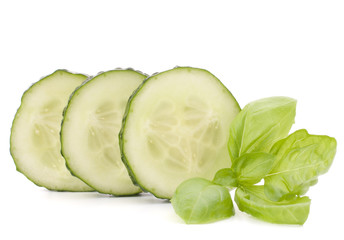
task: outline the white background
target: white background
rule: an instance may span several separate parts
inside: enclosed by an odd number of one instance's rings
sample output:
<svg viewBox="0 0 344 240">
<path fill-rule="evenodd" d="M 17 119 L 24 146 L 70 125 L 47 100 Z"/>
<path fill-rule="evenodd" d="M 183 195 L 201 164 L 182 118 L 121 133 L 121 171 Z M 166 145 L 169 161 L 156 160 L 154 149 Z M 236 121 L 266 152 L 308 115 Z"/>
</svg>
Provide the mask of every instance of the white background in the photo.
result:
<svg viewBox="0 0 344 240">
<path fill-rule="evenodd" d="M 8 1 L 0 0 L 0 47 L 1 99 L 0 216 L 0 239 L 125 239 L 137 237 L 155 239 L 197 239 L 234 238 L 295 239 L 321 237 L 343 240 L 344 193 L 343 155 L 344 129 L 344 100 L 342 83 L 344 79 L 344 1 L 292 1 L 200 1 L 151 1 L 147 0 L 135 1 L 36 1 Z M 298 99 L 296 123 L 291 131 L 305 127 L 310 133 L 330 135 L 337 138 L 338 144 L 337 155 L 331 168 L 308 193 L 312 200 L 310 216 L 304 226 L 300 227 L 271 224 L 259 221 L 237 210 L 235 216 L 227 220 L 205 225 L 186 225 L 175 214 L 170 204 L 146 194 L 139 197 L 129 197 L 117 198 L 94 193 L 65 193 L 51 192 L 36 186 L 15 170 L 14 164 L 9 153 L 9 141 L 11 122 L 20 102 L 21 95 L 32 83 L 60 68 L 91 75 L 118 67 L 132 67 L 149 74 L 170 69 L 177 65 L 205 68 L 220 78 L 237 99 L 241 106 L 259 98 L 282 95 Z"/>
</svg>

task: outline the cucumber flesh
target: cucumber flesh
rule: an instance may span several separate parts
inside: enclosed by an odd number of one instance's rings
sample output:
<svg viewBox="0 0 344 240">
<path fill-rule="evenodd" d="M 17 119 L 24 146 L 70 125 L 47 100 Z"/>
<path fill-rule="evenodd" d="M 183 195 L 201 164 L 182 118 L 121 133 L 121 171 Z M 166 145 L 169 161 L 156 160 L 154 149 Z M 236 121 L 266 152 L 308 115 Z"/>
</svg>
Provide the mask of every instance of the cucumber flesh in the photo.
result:
<svg viewBox="0 0 344 240">
<path fill-rule="evenodd" d="M 143 189 L 150 192 L 159 198 L 171 199 L 176 188 L 182 181 L 192 177 L 202 177 L 210 180 L 219 169 L 229 167 L 231 163 L 228 152 L 227 145 L 229 137 L 229 125 L 240 110 L 238 103 L 229 91 L 216 77 L 206 70 L 186 67 L 180 67 L 155 75 L 145 80 L 143 84 L 139 87 L 131 97 L 128 103 L 121 131 L 119 136 L 123 162 L 125 163 L 133 179 Z"/>
<path fill-rule="evenodd" d="M 127 101 L 132 93 L 142 82 L 146 76 L 133 70 L 113 70 L 101 74 L 90 80 L 74 92 L 65 111 L 62 126 L 61 135 L 62 153 L 71 172 L 99 192 L 114 195 L 132 195 L 141 192 L 141 189 L 133 184 L 125 167 L 121 160 L 118 138 L 120 128 Z"/>
<path fill-rule="evenodd" d="M 23 95 L 21 105 L 16 114 L 12 125 L 10 141 L 10 151 L 16 165 L 18 171 L 22 173 L 29 179 L 37 185 L 51 190 L 62 191 L 93 191 L 93 189 L 77 178 L 71 175 L 65 165 L 65 161 L 60 152 L 60 129 L 63 110 L 67 103 L 70 95 L 74 90 L 78 86 L 88 77 L 81 74 L 73 74 L 64 70 L 57 70 L 52 74 L 42 79 L 31 86 Z"/>
</svg>

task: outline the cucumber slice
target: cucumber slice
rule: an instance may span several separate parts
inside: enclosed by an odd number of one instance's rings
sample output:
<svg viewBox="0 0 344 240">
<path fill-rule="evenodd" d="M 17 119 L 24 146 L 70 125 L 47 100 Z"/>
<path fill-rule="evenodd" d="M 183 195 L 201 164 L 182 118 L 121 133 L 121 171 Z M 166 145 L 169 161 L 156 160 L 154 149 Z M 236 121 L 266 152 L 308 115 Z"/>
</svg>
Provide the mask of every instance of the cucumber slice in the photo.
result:
<svg viewBox="0 0 344 240">
<path fill-rule="evenodd" d="M 118 134 L 121 126 L 122 119 L 128 99 L 132 93 L 147 76 L 130 69 L 128 70 L 115 70 L 102 73 L 89 81 L 75 91 L 65 111 L 62 126 L 61 135 L 62 153 L 66 160 L 68 166 L 72 173 L 101 193 L 116 195 L 132 195 L 141 192 L 141 189 L 133 184 L 125 167 L 121 160 L 118 138 Z"/>
<path fill-rule="evenodd" d="M 187 67 L 180 67 L 155 75 L 145 80 L 143 84 L 135 91 L 128 102 L 120 134 L 120 143 L 122 158 L 135 182 L 143 189 L 150 192 L 159 198 L 170 199 L 178 185 L 183 181 L 192 177 L 201 177 L 211 180 L 219 169 L 230 167 L 231 162 L 228 153 L 227 144 L 229 137 L 229 125 L 240 110 L 238 103 L 229 91 L 216 77 L 206 70 Z"/>
<path fill-rule="evenodd" d="M 60 153 L 60 129 L 63 110 L 67 103 L 70 95 L 76 87 L 80 85 L 88 76 L 77 74 L 73 74 L 64 70 L 57 70 L 52 74 L 42 79 L 31 86 L 23 95 L 21 104 L 16 114 L 12 125 L 10 141 L 10 151 L 16 165 L 17 170 L 25 175 L 26 177 L 37 185 L 51 190 L 64 191 L 93 191 L 93 189 L 77 178 L 71 175 L 66 167 L 64 159 Z"/>
</svg>

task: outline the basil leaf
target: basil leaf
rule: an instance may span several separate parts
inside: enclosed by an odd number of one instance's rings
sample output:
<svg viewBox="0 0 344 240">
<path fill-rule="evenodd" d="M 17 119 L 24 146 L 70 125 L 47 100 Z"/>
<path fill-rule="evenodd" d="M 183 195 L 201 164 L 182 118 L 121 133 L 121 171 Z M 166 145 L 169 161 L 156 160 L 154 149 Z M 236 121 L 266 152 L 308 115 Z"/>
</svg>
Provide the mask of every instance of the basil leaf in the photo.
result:
<svg viewBox="0 0 344 240">
<path fill-rule="evenodd" d="M 235 174 L 240 185 L 252 185 L 257 183 L 269 173 L 272 167 L 275 157 L 274 155 L 267 153 L 259 152 L 261 153 L 250 153 L 244 154 L 236 160 L 233 164 L 232 168 Z"/>
<path fill-rule="evenodd" d="M 268 222 L 282 224 L 294 224 L 303 225 L 307 219 L 309 214 L 311 200 L 307 197 L 299 197 L 293 200 L 289 201 L 275 202 L 270 200 L 265 196 L 264 191 L 264 186 L 252 186 L 244 188 L 237 188 L 235 195 L 235 201 L 237 205 L 240 210 L 249 214 L 257 218 Z"/>
<path fill-rule="evenodd" d="M 227 187 L 232 188 L 237 187 L 238 183 L 237 182 L 237 177 L 233 171 L 229 168 L 226 168 L 219 170 L 215 175 L 213 182 L 213 183 L 221 185 Z"/>
<path fill-rule="evenodd" d="M 336 151 L 336 139 L 327 136 L 311 135 L 304 129 L 295 132 L 284 139 L 279 141 L 272 147 L 271 152 L 277 157 L 272 170 L 265 178 L 265 192 L 269 199 L 276 201 L 283 199 L 293 198 L 297 195 L 303 195 L 308 191 L 309 187 L 315 184 L 318 176 L 327 172 L 333 161 Z"/>
<path fill-rule="evenodd" d="M 174 210 L 186 223 L 190 224 L 207 223 L 212 222 L 230 217 L 234 215 L 234 209 L 232 200 L 229 191 L 224 187 L 215 184 L 205 179 L 199 178 L 193 178 L 188 180 L 187 180 L 178 186 L 174 195 L 171 200 Z"/>
<path fill-rule="evenodd" d="M 296 108 L 296 100 L 288 97 L 272 97 L 255 101 L 248 104 L 242 110 L 236 117 L 231 124 L 230 129 L 230 135 L 228 145 L 230 157 L 233 162 L 244 153 L 257 152 L 269 152 L 270 149 L 275 142 L 287 136 L 294 121 Z"/>
</svg>

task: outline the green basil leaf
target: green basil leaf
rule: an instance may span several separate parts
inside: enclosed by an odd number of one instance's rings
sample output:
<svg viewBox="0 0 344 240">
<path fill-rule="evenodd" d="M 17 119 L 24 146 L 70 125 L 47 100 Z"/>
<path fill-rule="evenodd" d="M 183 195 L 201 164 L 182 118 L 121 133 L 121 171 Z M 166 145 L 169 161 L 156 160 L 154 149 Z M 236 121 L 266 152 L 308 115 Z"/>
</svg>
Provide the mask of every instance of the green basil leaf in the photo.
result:
<svg viewBox="0 0 344 240">
<path fill-rule="evenodd" d="M 270 149 L 275 142 L 287 136 L 294 121 L 296 108 L 296 100 L 288 97 L 272 97 L 255 101 L 247 104 L 231 123 L 230 130 L 230 135 L 228 144 L 229 152 L 232 162 L 243 154 L 253 152 L 269 152 Z"/>
<path fill-rule="evenodd" d="M 276 143 L 271 149 L 271 153 L 276 156 L 276 160 L 270 173 L 264 178 L 265 192 L 269 199 L 276 201 L 283 199 L 293 198 L 297 195 L 303 195 L 308 191 L 309 187 L 315 184 L 318 176 L 327 172 L 333 161 L 336 151 L 336 146 L 337 144 L 335 139 L 327 136 L 313 135 L 308 134 L 306 130 L 302 129 L 297 131 Z"/>
<path fill-rule="evenodd" d="M 221 185 L 227 187 L 232 188 L 237 187 L 237 177 L 233 171 L 229 168 L 226 168 L 219 170 L 215 175 L 213 182 L 213 183 Z"/>
<path fill-rule="evenodd" d="M 249 214 L 257 218 L 268 222 L 282 224 L 294 224 L 303 225 L 307 219 L 309 214 L 311 200 L 307 197 L 299 197 L 290 201 L 286 201 L 276 202 L 270 200 L 265 196 L 264 191 L 264 186 L 251 186 L 249 187 L 241 188 L 237 188 L 235 195 L 235 201 L 237 205 L 240 210 Z"/>
<path fill-rule="evenodd" d="M 240 157 L 233 163 L 232 168 L 234 172 L 237 177 L 237 180 L 240 185 L 252 185 L 257 183 L 269 173 L 273 165 L 274 159 L 275 161 L 275 156 L 271 154 L 267 153 L 260 152 L 258 153 L 248 153 L 244 154 Z"/>
<path fill-rule="evenodd" d="M 174 195 L 171 200 L 173 208 L 178 215 L 188 224 L 208 223 L 231 217 L 234 215 L 234 209 L 232 200 L 229 191 L 224 187 L 215 184 L 205 179 L 199 178 L 192 178 L 181 183 L 177 188 Z"/>
</svg>

